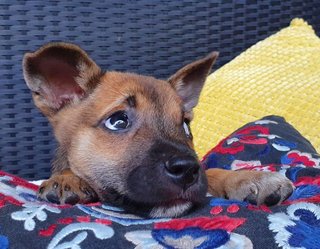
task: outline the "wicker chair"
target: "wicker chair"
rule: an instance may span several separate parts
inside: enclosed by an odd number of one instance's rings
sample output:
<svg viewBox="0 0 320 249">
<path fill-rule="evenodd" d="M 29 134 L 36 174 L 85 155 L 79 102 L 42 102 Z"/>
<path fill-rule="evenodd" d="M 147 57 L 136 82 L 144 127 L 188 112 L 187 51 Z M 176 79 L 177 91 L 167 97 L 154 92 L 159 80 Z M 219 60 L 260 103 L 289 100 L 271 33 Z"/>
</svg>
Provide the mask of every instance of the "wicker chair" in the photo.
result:
<svg viewBox="0 0 320 249">
<path fill-rule="evenodd" d="M 120 1 L 112 0 L 90 1 L 84 0 L 54 1 L 2 0 L 0 4 L 0 109 L 0 169 L 30 180 L 48 177 L 50 173 L 50 163 L 56 145 L 48 122 L 33 105 L 30 94 L 23 80 L 21 62 L 24 53 L 51 41 L 64 41 L 77 43 L 88 52 L 101 67 L 107 70 L 129 71 L 164 78 L 169 76 L 183 65 L 214 50 L 220 51 L 220 58 L 216 68 L 221 66 L 255 43 L 289 24 L 290 20 L 295 17 L 303 17 L 320 33 L 320 2 L 315 0 L 306 1 L 298 0 L 283 0 L 255 1 L 244 0 L 212 1 L 198 1 L 194 0 L 180 1 L 158 0 Z"/>
</svg>

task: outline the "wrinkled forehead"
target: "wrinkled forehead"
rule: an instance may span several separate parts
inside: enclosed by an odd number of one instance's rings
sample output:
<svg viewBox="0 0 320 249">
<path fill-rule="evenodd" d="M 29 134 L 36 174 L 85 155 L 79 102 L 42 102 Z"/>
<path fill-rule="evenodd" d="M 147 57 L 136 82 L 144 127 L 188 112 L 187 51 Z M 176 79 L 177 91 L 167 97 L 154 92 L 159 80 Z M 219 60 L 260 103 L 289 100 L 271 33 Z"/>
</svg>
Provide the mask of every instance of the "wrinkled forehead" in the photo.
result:
<svg viewBox="0 0 320 249">
<path fill-rule="evenodd" d="M 181 116 L 182 110 L 182 101 L 168 82 L 150 77 L 127 73 L 109 72 L 100 78 L 100 83 L 92 97 L 95 99 L 94 103 L 98 103 L 102 106 L 98 109 L 104 109 L 105 112 L 120 105 L 130 105 L 138 109 L 146 111 L 161 112 L 165 111 L 169 115 Z"/>
</svg>

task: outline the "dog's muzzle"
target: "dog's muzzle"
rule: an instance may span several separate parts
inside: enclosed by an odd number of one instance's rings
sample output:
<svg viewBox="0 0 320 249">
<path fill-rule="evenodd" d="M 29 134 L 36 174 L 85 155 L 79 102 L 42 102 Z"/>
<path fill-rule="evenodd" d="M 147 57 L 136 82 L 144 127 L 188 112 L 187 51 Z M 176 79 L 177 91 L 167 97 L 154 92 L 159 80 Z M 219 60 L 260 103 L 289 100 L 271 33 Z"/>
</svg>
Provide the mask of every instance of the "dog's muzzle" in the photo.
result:
<svg viewBox="0 0 320 249">
<path fill-rule="evenodd" d="M 133 168 L 128 174 L 126 182 L 126 191 L 124 201 L 129 209 L 135 209 L 135 211 L 144 209 L 154 210 L 149 214 L 153 217 L 172 217 L 181 215 L 195 205 L 202 204 L 205 200 L 207 188 L 207 180 L 194 151 L 186 145 L 167 143 L 157 143 L 146 153 L 146 157 L 142 158 L 140 163 Z"/>
</svg>

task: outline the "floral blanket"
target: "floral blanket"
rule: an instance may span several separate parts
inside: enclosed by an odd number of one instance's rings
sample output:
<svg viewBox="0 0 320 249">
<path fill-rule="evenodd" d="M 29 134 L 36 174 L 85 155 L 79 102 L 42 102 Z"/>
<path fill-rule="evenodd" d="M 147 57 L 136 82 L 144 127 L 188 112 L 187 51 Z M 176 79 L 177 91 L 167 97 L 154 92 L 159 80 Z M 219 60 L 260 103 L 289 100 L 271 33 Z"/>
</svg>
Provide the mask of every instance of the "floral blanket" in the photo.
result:
<svg viewBox="0 0 320 249">
<path fill-rule="evenodd" d="M 216 167 L 238 170 L 243 168 L 264 171 L 278 171 L 284 174 L 294 182 L 296 188 L 291 197 L 282 204 L 274 207 L 256 206 L 240 201 L 221 199 L 208 196 L 206 205 L 181 218 L 171 219 L 146 219 L 127 213 L 123 210 L 106 204 L 96 203 L 90 205 L 60 206 L 39 201 L 36 197 L 37 186 L 12 175 L 0 171 L 0 248 L 26 248 L 31 249 L 43 248 L 54 249 L 71 248 L 75 249 L 86 248 L 151 248 L 155 249 L 168 248 L 220 248 L 232 249 L 249 248 L 301 248 L 320 249 L 320 158 L 310 143 L 304 138 L 289 124 L 281 117 L 269 116 L 255 122 L 249 123 L 232 134 L 222 141 L 206 155 L 203 161 L 204 166 L 209 168 Z"/>
</svg>

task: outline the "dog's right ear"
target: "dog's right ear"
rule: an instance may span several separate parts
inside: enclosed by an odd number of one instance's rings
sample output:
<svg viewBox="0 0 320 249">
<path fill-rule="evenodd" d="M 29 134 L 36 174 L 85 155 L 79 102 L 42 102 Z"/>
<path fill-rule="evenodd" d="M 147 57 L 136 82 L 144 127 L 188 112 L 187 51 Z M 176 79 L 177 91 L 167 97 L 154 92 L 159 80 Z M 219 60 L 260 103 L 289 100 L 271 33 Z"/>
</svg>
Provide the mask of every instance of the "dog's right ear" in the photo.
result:
<svg viewBox="0 0 320 249">
<path fill-rule="evenodd" d="M 75 45 L 66 43 L 51 43 L 42 47 L 33 53 L 26 53 L 23 60 L 23 68 L 25 81 L 32 92 L 33 98 L 37 107 L 47 116 L 51 116 L 70 102 L 75 102 L 80 100 L 94 88 L 97 82 L 97 78 L 101 75 L 101 70 L 85 52 L 79 47 Z"/>
<path fill-rule="evenodd" d="M 192 110 L 197 104 L 199 99 L 200 93 L 204 85 L 207 76 L 211 70 L 212 67 L 218 56 L 218 52 L 212 52 L 204 58 L 200 59 L 189 64 L 185 66 L 168 79 L 168 81 L 175 90 L 182 100 L 183 102 L 185 112 L 192 112 Z"/>
</svg>

